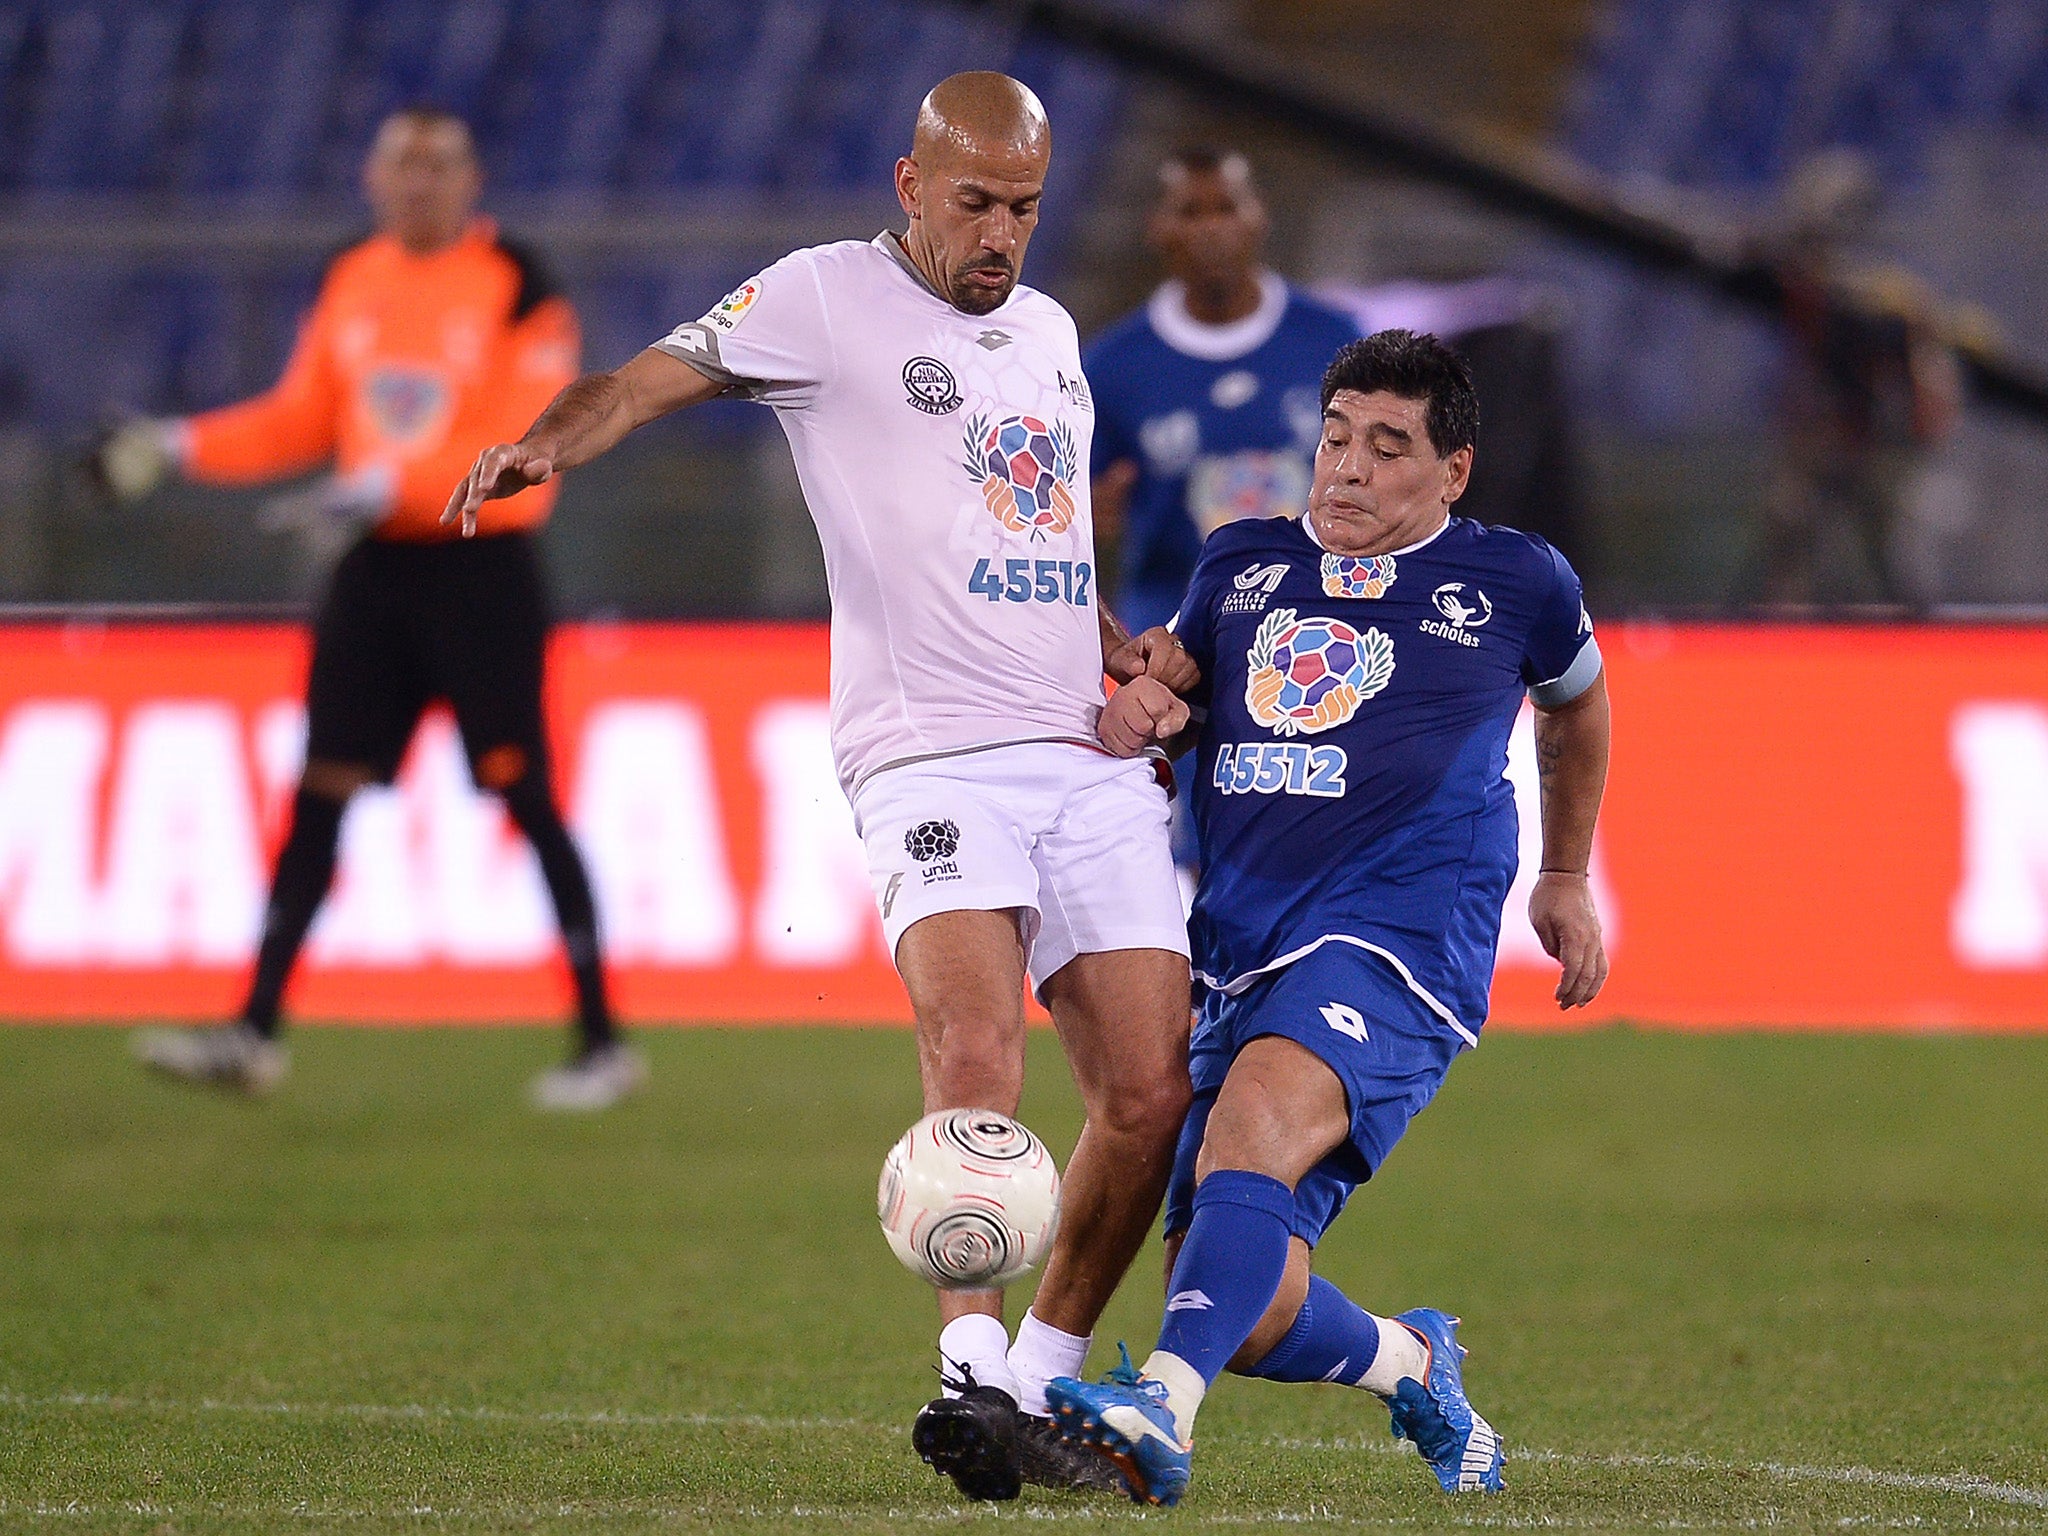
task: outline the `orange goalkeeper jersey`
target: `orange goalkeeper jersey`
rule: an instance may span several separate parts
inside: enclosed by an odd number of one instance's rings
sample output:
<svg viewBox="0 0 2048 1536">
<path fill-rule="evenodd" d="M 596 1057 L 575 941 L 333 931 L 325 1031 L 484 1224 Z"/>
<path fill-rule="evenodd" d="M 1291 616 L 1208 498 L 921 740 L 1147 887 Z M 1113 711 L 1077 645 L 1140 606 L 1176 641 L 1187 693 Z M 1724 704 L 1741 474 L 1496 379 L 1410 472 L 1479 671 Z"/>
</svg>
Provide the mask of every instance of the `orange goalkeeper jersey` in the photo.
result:
<svg viewBox="0 0 2048 1536">
<path fill-rule="evenodd" d="M 277 386 L 256 399 L 195 416 L 186 423 L 184 469 L 195 479 L 218 483 L 249 483 L 303 473 L 330 461 L 343 474 L 380 469 L 391 477 L 396 500 L 373 532 L 384 539 L 433 540 L 456 535 L 437 523 L 449 497 L 484 447 L 516 440 L 579 368 L 579 334 L 575 314 L 523 250 L 500 239 L 491 221 L 479 218 L 456 244 L 426 256 L 413 255 L 391 236 L 375 235 L 333 260 Z M 544 520 L 555 498 L 554 482 L 484 506 L 480 533 L 534 527 Z"/>
</svg>

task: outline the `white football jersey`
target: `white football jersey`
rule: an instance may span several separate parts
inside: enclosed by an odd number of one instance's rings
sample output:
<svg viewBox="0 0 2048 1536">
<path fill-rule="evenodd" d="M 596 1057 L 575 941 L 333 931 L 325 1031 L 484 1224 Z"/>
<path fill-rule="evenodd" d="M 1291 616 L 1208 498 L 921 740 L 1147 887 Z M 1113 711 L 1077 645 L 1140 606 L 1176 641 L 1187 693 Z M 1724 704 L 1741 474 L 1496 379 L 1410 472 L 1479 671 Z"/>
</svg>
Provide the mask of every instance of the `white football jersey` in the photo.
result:
<svg viewBox="0 0 2048 1536">
<path fill-rule="evenodd" d="M 656 345 L 695 369 L 775 408 L 822 542 L 832 602 L 832 738 L 839 777 L 846 790 L 888 766 L 1022 742 L 1064 740 L 1095 746 L 1095 721 L 1104 702 L 1089 487 L 1093 411 L 1071 316 L 1054 300 L 1021 284 L 990 314 L 968 315 L 934 291 L 887 232 L 870 242 L 842 242 L 793 252 Z"/>
</svg>

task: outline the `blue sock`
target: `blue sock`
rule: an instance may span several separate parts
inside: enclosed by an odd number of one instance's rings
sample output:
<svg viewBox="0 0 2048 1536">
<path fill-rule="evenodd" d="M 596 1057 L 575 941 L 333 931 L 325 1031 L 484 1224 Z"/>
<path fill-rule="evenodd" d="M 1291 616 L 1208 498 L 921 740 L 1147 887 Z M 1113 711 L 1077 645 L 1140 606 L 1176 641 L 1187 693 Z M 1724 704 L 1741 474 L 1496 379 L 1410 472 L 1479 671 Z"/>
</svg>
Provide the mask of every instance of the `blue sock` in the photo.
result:
<svg viewBox="0 0 2048 1536">
<path fill-rule="evenodd" d="M 1380 1335 L 1377 1321 L 1324 1278 L 1312 1275 L 1304 1303 L 1291 1329 L 1268 1354 L 1245 1374 L 1281 1382 L 1331 1382 L 1354 1387 L 1371 1365 L 1377 1353 Z"/>
<path fill-rule="evenodd" d="M 1178 1356 L 1211 1384 L 1247 1339 L 1277 1293 L 1287 1262 L 1295 1195 L 1283 1182 L 1249 1171 L 1221 1170 L 1208 1174 L 1195 1191 L 1191 1224 L 1176 1262 L 1158 1348 Z"/>
</svg>

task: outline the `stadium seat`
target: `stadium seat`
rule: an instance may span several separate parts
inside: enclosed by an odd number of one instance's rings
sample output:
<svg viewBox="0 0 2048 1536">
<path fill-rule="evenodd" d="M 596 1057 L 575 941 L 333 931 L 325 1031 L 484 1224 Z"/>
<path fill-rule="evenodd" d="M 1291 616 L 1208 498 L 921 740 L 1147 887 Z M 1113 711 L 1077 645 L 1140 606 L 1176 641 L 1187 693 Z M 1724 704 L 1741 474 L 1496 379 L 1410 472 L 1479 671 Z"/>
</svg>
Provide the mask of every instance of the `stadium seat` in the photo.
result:
<svg viewBox="0 0 2048 1536">
<path fill-rule="evenodd" d="M 0 200 L 42 217 L 122 213 L 124 197 L 170 219 L 320 217 L 344 226 L 356 215 L 362 147 L 381 115 L 406 102 L 430 100 L 469 116 L 509 223 L 604 206 L 608 200 L 766 198 L 815 192 L 846 198 L 885 183 L 919 93 L 948 71 L 1004 58 L 1038 84 L 1063 133 L 1054 191 L 1080 183 L 1119 106 L 1115 74 L 1059 49 L 1022 46 L 1002 19 L 898 0 L 483 0 L 21 0 L 0 8 Z M 21 253 L 0 258 L 0 374 L 0 422 L 22 414 L 65 432 L 113 407 L 183 411 L 254 392 L 273 378 L 322 263 L 318 251 L 255 248 L 197 254 L 93 252 L 81 265 Z M 579 253 L 570 272 L 595 357 L 615 361 L 725 291 L 774 251 Z M 1038 273 L 1057 258 L 1065 219 L 1054 217 L 1041 237 Z M 60 378 L 24 359 L 64 357 Z"/>
</svg>

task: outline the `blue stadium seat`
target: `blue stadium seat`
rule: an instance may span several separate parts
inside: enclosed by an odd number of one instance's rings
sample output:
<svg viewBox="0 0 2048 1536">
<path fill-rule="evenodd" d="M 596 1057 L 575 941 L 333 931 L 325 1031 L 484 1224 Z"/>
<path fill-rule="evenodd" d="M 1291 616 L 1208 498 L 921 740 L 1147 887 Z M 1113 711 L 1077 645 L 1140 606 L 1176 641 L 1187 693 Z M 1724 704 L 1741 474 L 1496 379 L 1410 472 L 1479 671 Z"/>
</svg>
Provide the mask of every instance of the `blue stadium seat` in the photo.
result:
<svg viewBox="0 0 2048 1536">
<path fill-rule="evenodd" d="M 951 70 L 1005 62 L 1035 85 L 1062 126 L 1052 205 L 1071 204 L 1119 103 L 1114 74 L 1056 48 L 1020 47 L 1007 20 L 911 0 L 218 0 L 0 0 L 0 206 L 141 195 L 186 220 L 229 204 L 247 214 L 355 212 L 362 150 L 379 117 L 407 101 L 435 101 L 471 119 L 494 187 L 520 205 L 597 206 L 609 197 L 695 201 L 875 188 L 886 183 L 921 91 Z M 68 430 L 112 407 L 186 410 L 253 392 L 272 380 L 320 269 L 313 255 L 242 252 L 230 258 L 94 255 L 83 265 L 18 254 L 0 261 L 0 421 L 21 413 Z M 775 252 L 729 251 L 587 257 L 571 290 L 584 311 L 592 357 L 613 363 L 711 302 Z M 1055 212 L 1042 234 L 1035 274 L 1043 278 L 1072 212 Z M 2018 71 L 2003 88 L 2014 103 L 2033 99 Z"/>
</svg>

